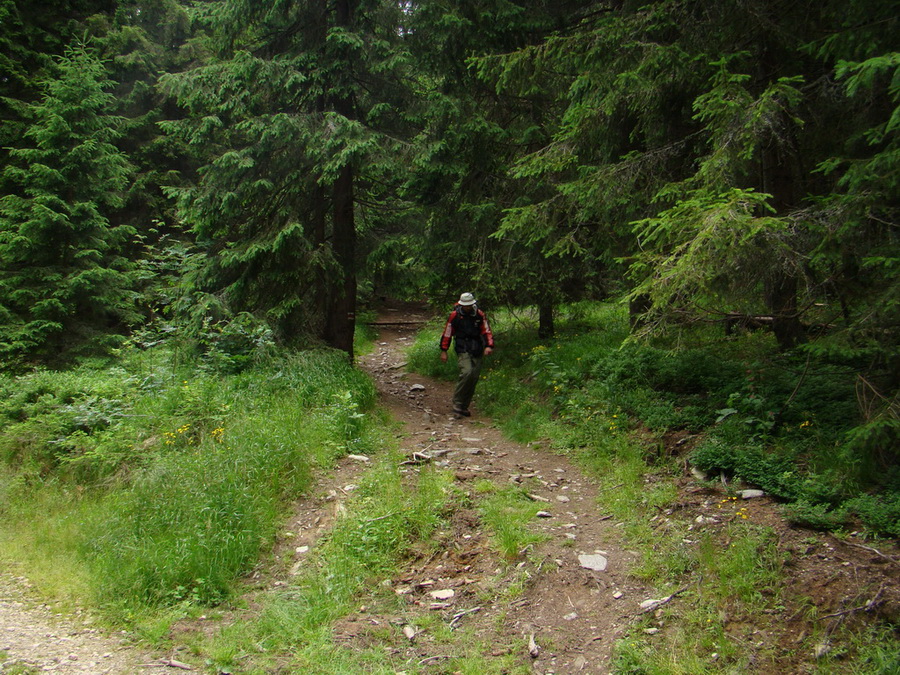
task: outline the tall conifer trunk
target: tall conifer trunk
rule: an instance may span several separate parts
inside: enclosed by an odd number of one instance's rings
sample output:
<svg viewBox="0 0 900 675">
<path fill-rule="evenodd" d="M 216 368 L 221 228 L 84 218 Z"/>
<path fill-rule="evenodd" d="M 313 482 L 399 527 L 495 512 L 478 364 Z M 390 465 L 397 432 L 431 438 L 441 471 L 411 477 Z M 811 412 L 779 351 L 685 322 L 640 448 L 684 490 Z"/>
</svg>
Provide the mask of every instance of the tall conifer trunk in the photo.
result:
<svg viewBox="0 0 900 675">
<path fill-rule="evenodd" d="M 783 112 L 783 138 L 771 137 L 761 154 L 761 164 L 760 168 L 762 189 L 773 196 L 772 202 L 779 217 L 787 215 L 796 208 L 799 201 L 798 196 L 803 194 L 799 155 L 794 134 L 794 121 Z M 805 341 L 805 332 L 799 315 L 797 298 L 799 282 L 796 272 L 782 264 L 776 264 L 764 284 L 764 301 L 772 317 L 772 328 L 780 350 L 786 351 Z M 761 71 L 759 77 L 763 82 L 771 72 L 777 72 L 778 61 L 771 46 L 763 50 L 760 60 Z M 773 10 L 768 8 L 767 13 Z"/>
<path fill-rule="evenodd" d="M 333 281 L 332 292 L 332 304 L 327 320 L 328 344 L 347 352 L 353 360 L 353 339 L 355 328 L 356 285 L 355 262 L 355 249 L 356 237 L 354 211 L 354 173 L 352 165 L 348 164 L 341 168 L 340 174 L 333 186 L 333 251 L 340 270 L 340 277 Z M 352 0 L 337 0 L 335 7 L 337 25 L 350 30 L 352 21 Z M 342 94 L 334 102 L 335 111 L 351 120 L 354 113 L 353 100 L 349 94 Z"/>
<path fill-rule="evenodd" d="M 539 302 L 539 325 L 538 334 L 540 338 L 550 338 L 555 334 L 554 315 L 554 305 L 552 301 L 546 299 Z"/>
<path fill-rule="evenodd" d="M 329 327 L 329 343 L 333 346 L 347 352 L 352 360 L 353 356 L 353 339 L 355 327 L 356 286 L 355 263 L 355 241 L 356 237 L 354 214 L 354 176 L 352 166 L 348 165 L 342 168 L 341 173 L 334 185 L 333 196 L 334 204 L 333 251 L 341 273 L 341 277 L 333 281 L 332 294 L 333 300 L 328 319 Z"/>
<path fill-rule="evenodd" d="M 806 341 L 805 331 L 799 315 L 797 298 L 799 283 L 795 272 L 780 265 L 775 265 L 764 285 L 764 301 L 772 316 L 772 329 L 780 349 L 785 352 Z M 797 169 L 797 159 L 789 147 L 784 146 L 767 148 L 763 155 L 763 189 L 773 195 L 773 203 L 779 216 L 789 213 L 795 206 L 795 197 L 800 180 Z"/>
</svg>

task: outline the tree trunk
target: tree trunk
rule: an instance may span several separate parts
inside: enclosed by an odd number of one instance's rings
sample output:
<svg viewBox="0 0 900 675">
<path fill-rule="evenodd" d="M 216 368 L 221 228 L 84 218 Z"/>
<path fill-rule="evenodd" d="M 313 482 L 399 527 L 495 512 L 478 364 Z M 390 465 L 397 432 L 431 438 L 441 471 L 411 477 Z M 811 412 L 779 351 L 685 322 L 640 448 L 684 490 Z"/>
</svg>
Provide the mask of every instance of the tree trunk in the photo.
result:
<svg viewBox="0 0 900 675">
<path fill-rule="evenodd" d="M 785 216 L 795 209 L 804 193 L 801 157 L 795 137 L 795 123 L 786 113 L 782 113 L 784 119 L 782 137 L 770 138 L 761 155 L 760 175 L 762 191 L 773 195 L 772 203 L 778 216 Z M 781 350 L 786 351 L 805 341 L 805 335 L 798 311 L 798 297 L 799 282 L 797 271 L 788 262 L 774 259 L 770 273 L 764 281 L 764 300 L 773 318 L 772 329 Z M 770 49 L 765 49 L 759 62 L 764 69 L 760 76 L 761 81 L 766 79 L 766 73 L 773 72 L 775 60 Z"/>
<path fill-rule="evenodd" d="M 356 237 L 354 215 L 354 174 L 352 166 L 348 165 L 342 168 L 341 173 L 334 185 L 334 203 L 333 248 L 335 258 L 340 270 L 340 278 L 335 280 L 332 287 L 333 299 L 328 321 L 328 341 L 332 346 L 347 352 L 351 360 L 353 359 L 353 340 L 355 328 L 356 286 L 355 261 L 355 243 Z"/>
<path fill-rule="evenodd" d="M 331 313 L 331 298 L 329 272 L 323 266 L 322 256 L 324 255 L 327 242 L 327 225 L 330 203 L 327 188 L 317 183 L 315 187 L 314 207 L 306 234 L 310 242 L 317 261 L 312 271 L 313 277 L 313 297 L 307 299 L 303 304 L 309 307 L 305 317 L 307 330 L 312 329 L 316 336 L 328 342 L 329 320 Z M 298 318 L 302 320 L 303 307 Z M 310 317 L 314 320 L 310 326 Z"/>
<path fill-rule="evenodd" d="M 333 300 L 328 320 L 329 344 L 348 353 L 353 361 L 353 340 L 355 328 L 356 289 L 355 250 L 356 237 L 354 213 L 354 170 L 351 164 L 343 166 L 333 186 L 333 252 L 340 271 L 340 278 L 333 281 Z M 352 21 L 352 0 L 337 0 L 334 6 L 337 25 L 350 29 Z M 344 93 L 336 97 L 334 104 L 336 112 L 349 119 L 353 119 L 354 107 L 352 94 Z"/>
<path fill-rule="evenodd" d="M 786 351 L 805 341 L 805 333 L 797 312 L 797 277 L 776 270 L 771 279 L 767 281 L 765 291 L 765 301 L 772 314 L 772 329 L 781 350 Z"/>
<path fill-rule="evenodd" d="M 539 303 L 539 321 L 538 336 L 543 339 L 552 337 L 555 333 L 554 318 L 554 306 L 552 302 L 548 301 L 543 301 Z"/>
<path fill-rule="evenodd" d="M 647 295 L 638 295 L 630 300 L 629 305 L 629 321 L 631 330 L 633 331 L 641 327 L 644 323 L 644 315 L 651 308 L 652 304 L 650 297 Z"/>
</svg>

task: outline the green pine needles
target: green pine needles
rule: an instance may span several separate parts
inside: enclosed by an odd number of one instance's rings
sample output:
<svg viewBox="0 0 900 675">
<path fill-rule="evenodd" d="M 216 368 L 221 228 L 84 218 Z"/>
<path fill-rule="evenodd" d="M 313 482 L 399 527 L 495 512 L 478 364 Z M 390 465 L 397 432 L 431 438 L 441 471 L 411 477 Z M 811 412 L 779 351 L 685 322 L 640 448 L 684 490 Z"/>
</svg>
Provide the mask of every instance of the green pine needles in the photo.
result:
<svg viewBox="0 0 900 675">
<path fill-rule="evenodd" d="M 56 62 L 55 75 L 44 83 L 44 97 L 26 110 L 31 123 L 20 146 L 11 150 L 9 164 L 3 172 L 5 193 L 0 200 L 0 327 L 3 337 L 0 347 L 0 359 L 9 363 L 35 356 L 47 356 L 75 347 L 83 340 L 134 318 L 131 272 L 134 264 L 124 256 L 125 248 L 135 233 L 132 227 L 112 221 L 129 181 L 130 167 L 127 159 L 114 145 L 120 120 L 107 112 L 112 101 L 103 64 L 87 44 L 77 44 Z"/>
</svg>

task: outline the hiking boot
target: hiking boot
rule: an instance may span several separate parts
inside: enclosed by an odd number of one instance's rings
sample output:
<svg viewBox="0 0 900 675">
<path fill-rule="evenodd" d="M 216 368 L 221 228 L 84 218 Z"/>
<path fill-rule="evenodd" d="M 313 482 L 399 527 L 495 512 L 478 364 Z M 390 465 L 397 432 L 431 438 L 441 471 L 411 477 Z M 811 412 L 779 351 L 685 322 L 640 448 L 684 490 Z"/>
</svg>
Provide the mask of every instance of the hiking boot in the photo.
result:
<svg viewBox="0 0 900 675">
<path fill-rule="evenodd" d="M 471 415 L 470 411 L 462 409 L 456 408 L 454 408 L 453 411 L 456 415 L 466 417 L 470 417 Z"/>
</svg>

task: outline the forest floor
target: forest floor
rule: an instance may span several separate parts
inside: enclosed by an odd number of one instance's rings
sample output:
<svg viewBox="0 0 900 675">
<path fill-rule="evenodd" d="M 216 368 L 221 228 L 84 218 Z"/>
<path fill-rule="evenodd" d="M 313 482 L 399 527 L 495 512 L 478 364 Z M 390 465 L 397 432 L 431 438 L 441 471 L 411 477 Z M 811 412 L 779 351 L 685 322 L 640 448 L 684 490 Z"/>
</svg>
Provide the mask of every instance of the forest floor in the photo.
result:
<svg viewBox="0 0 900 675">
<path fill-rule="evenodd" d="M 398 589 L 411 589 L 408 602 L 419 611 L 440 611 L 448 620 L 468 624 L 483 641 L 494 643 L 498 654 L 517 648 L 537 673 L 608 673 L 615 642 L 646 613 L 663 616 L 658 605 L 648 607 L 648 601 L 691 602 L 647 587 L 629 573 L 640 557 L 623 538 L 621 525 L 603 509 L 603 492 L 616 488 L 588 476 L 568 458 L 540 445 L 524 446 L 505 439 L 489 420 L 478 416 L 477 394 L 472 418 L 456 418 L 450 409 L 453 384 L 403 372 L 403 353 L 414 331 L 387 312 L 380 317 L 380 335 L 374 352 L 360 361 L 377 382 L 383 404 L 403 423 L 406 454 L 421 452 L 438 457 L 466 491 L 479 479 L 523 485 L 549 516 L 534 520 L 534 530 L 544 538 L 519 563 L 526 571 L 526 583 L 505 602 L 496 587 L 516 583 L 514 573 L 498 579 L 501 566 L 475 513 L 455 512 L 442 556 L 415 559 L 393 582 Z M 808 673 L 816 659 L 829 651 L 828 636 L 844 624 L 880 617 L 900 621 L 900 551 L 896 541 L 879 543 L 879 550 L 852 535 L 843 538 L 788 526 L 770 497 L 742 501 L 743 514 L 755 523 L 774 529 L 780 553 L 785 557 L 782 605 L 777 616 L 761 613 L 750 627 L 744 618 L 725 629 L 736 637 L 752 635 L 765 653 L 778 652 L 778 673 Z M 661 529 L 676 521 L 688 535 L 700 528 L 720 528 L 737 516 L 718 509 L 727 492 L 693 477 L 685 464 L 684 474 L 678 481 L 678 500 L 658 515 Z M 338 631 L 348 643 L 365 642 L 374 625 L 399 619 L 361 614 L 347 619 Z M 420 663 L 453 655 L 430 649 L 426 635 L 407 646 L 409 660 Z M 685 434 L 668 435 L 665 452 L 672 456 L 685 452 Z M 427 592 L 448 587 L 457 591 L 450 603 L 433 603 Z M 608 563 L 602 572 L 581 566 L 584 555 L 600 555 Z M 486 605 L 477 601 L 478 591 L 492 585 L 495 601 Z M 652 639 L 667 629 L 662 618 L 644 631 Z M 418 318 L 407 308 L 393 312 L 408 321 Z M 809 648 L 811 636 L 820 636 Z M 760 673 L 770 667 L 760 663 Z"/>
<path fill-rule="evenodd" d="M 428 554 L 410 561 L 405 571 L 392 580 L 396 591 L 406 595 L 411 613 L 405 617 L 377 617 L 365 614 L 347 618 L 337 631 L 348 643 L 365 642 L 375 625 L 400 621 L 415 625 L 415 612 L 439 612 L 450 625 L 463 626 L 481 642 L 493 645 L 498 657 L 517 650 L 522 659 L 530 660 L 536 673 L 607 672 L 613 645 L 641 609 L 640 603 L 651 597 L 650 592 L 628 574 L 638 555 L 624 547 L 621 527 L 598 503 L 597 496 L 602 487 L 566 459 L 543 448 L 510 442 L 477 409 L 477 392 L 470 419 L 452 414 L 452 384 L 403 373 L 403 353 L 412 337 L 411 326 L 391 322 L 389 313 L 382 315 L 379 338 L 373 353 L 359 360 L 376 381 L 382 402 L 402 425 L 402 446 L 409 457 L 424 455 L 452 474 L 461 490 L 474 498 L 478 480 L 520 487 L 542 508 L 531 529 L 541 538 L 512 563 L 499 559 L 476 511 L 462 508 L 453 513 L 439 555 Z M 436 651 L 427 634 L 418 635 L 405 646 L 407 661 L 421 663 L 455 656 L 440 645 Z M 435 601 L 431 593 L 447 589 L 455 591 L 451 599 Z M 594 556 L 584 561 L 606 569 L 590 569 L 581 565 L 580 556 Z M 418 318 L 407 310 L 395 312 L 406 321 Z"/>
<path fill-rule="evenodd" d="M 408 459 L 398 468 L 413 479 L 423 465 L 434 465 L 452 474 L 458 489 L 472 500 L 458 500 L 439 533 L 439 546 L 415 547 L 399 572 L 385 582 L 402 602 L 389 605 L 362 599 L 358 610 L 339 621 L 333 630 L 336 643 L 346 649 L 387 648 L 394 663 L 405 663 L 409 669 L 446 672 L 441 665 L 462 655 L 466 645 L 436 634 L 434 621 L 474 642 L 492 646 L 486 656 L 524 665 L 536 673 L 610 673 L 614 643 L 641 619 L 652 618 L 640 639 L 662 639 L 668 627 L 658 600 L 670 607 L 688 602 L 703 580 L 692 581 L 683 594 L 647 588 L 631 571 L 639 563 L 640 553 L 629 549 L 621 524 L 603 509 L 603 491 L 616 488 L 586 474 L 570 459 L 538 444 L 524 445 L 506 440 L 487 418 L 479 415 L 476 398 L 472 418 L 456 418 L 451 409 L 452 384 L 405 372 L 405 353 L 417 328 L 430 317 L 409 307 L 383 311 L 377 322 L 380 333 L 373 351 L 358 362 L 376 380 L 381 402 L 397 421 L 397 440 Z M 303 567 L 305 558 L 340 515 L 368 460 L 350 455 L 319 478 L 313 490 L 297 502 L 274 556 L 248 579 L 244 609 L 222 612 L 215 621 L 204 618 L 181 621 L 174 627 L 166 657 L 150 657 L 116 636 L 105 635 L 79 620 L 56 616 L 23 588 L 23 580 L 7 576 L 0 585 L 0 672 L 108 673 L 112 675 L 152 672 L 203 672 L 200 663 L 186 646 L 199 633 L 212 633 L 254 611 L 254 597 L 290 583 Z M 787 526 L 768 497 L 744 501 L 744 515 L 776 531 L 779 550 L 785 555 L 783 594 L 776 614 L 762 612 L 750 626 L 745 616 L 731 626 L 724 616 L 726 633 L 757 642 L 761 652 L 779 654 L 777 673 L 811 673 L 817 656 L 828 651 L 828 636 L 851 623 L 870 621 L 876 616 L 900 620 L 900 556 L 895 542 L 878 543 L 878 549 L 852 535 L 840 538 Z M 486 484 L 520 487 L 542 510 L 530 525 L 540 538 L 511 560 L 501 558 L 475 506 Z M 728 519 L 717 507 L 726 494 L 707 483 L 699 483 L 685 467 L 677 501 L 659 514 L 660 527 L 723 528 Z M 669 438 L 672 453 L 683 451 L 683 438 Z M 16 663 L 33 669 L 14 671 L 3 666 Z M 755 672 L 770 672 L 771 662 Z"/>
</svg>

